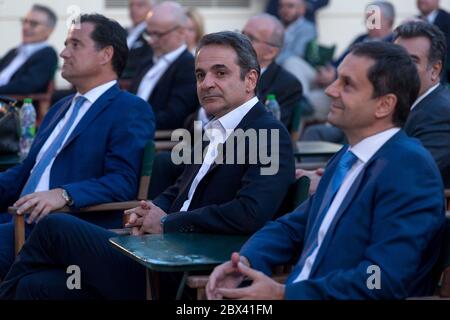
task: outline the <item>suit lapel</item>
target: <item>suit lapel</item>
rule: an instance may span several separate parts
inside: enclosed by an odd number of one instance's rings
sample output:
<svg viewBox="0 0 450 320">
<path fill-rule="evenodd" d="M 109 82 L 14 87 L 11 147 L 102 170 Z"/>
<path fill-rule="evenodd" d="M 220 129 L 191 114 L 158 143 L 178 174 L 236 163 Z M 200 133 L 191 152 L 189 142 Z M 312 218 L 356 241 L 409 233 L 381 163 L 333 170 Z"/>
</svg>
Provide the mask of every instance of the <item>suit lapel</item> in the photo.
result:
<svg viewBox="0 0 450 320">
<path fill-rule="evenodd" d="M 91 106 L 87 112 L 82 118 L 69 137 L 63 147 L 62 150 L 68 146 L 78 135 L 84 131 L 84 130 L 109 104 L 120 92 L 120 90 L 116 84 L 114 86 L 107 90 L 104 94 L 99 97 L 95 103 Z"/>
<path fill-rule="evenodd" d="M 406 137 L 406 134 L 401 130 L 400 130 L 378 150 L 366 164 L 353 183 L 346 196 L 345 196 L 334 217 L 319 250 L 310 274 L 313 275 L 316 271 L 318 267 L 323 259 L 327 251 L 327 247 L 333 237 L 334 232 L 339 221 L 347 210 L 349 206 L 353 201 L 354 198 L 362 186 L 363 181 L 366 183 L 369 179 L 374 169 L 372 166 L 373 163 L 383 156 L 390 144 L 402 137 Z"/>
</svg>

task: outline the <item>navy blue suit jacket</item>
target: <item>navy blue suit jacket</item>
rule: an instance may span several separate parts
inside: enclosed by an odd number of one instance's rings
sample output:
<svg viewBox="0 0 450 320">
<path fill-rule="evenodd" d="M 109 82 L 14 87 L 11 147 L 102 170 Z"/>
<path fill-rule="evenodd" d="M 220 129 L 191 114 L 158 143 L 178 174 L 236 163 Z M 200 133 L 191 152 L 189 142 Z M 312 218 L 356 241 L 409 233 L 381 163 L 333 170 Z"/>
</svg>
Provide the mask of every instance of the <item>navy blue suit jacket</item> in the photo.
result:
<svg viewBox="0 0 450 320">
<path fill-rule="evenodd" d="M 108 90 L 93 104 L 72 133 L 53 163 L 50 175 L 50 189 L 62 187 L 68 191 L 74 201 L 74 209 L 107 202 L 131 200 L 136 196 L 144 147 L 147 141 L 153 138 L 155 127 L 153 114 L 148 104 L 140 98 L 120 90 L 116 84 Z M 71 103 L 73 94 L 61 100 L 50 109 L 39 129 L 28 156 L 22 163 L 0 174 L 0 208 L 4 210 L 18 199 L 23 188 L 35 163 L 36 157 L 45 142 L 59 121 L 63 118 Z M 108 227 L 121 227 L 121 213 L 112 215 L 108 221 L 107 215 L 101 213 L 97 218 L 95 214 L 84 214 L 81 218 Z"/>
<path fill-rule="evenodd" d="M 253 129 L 276 129 L 279 133 L 279 141 L 272 141 L 268 132 L 268 140 L 264 141 L 262 136 L 258 136 L 258 145 L 262 140 L 267 146 L 268 154 L 275 151 L 275 143 L 279 149 L 279 171 L 274 175 L 261 175 L 261 168 L 270 166 L 261 163 L 260 158 L 253 162 L 248 160 L 258 155 L 249 153 L 248 139 L 236 141 L 234 145 L 234 156 L 240 145 L 245 144 L 245 164 L 222 164 L 214 163 L 196 188 L 188 212 L 179 212 L 188 196 L 189 189 L 202 164 L 185 165 L 185 169 L 176 183 L 155 199 L 154 203 L 170 214 L 164 222 L 164 232 L 201 232 L 231 234 L 250 234 L 261 228 L 266 222 L 272 218 L 281 204 L 290 186 L 294 181 L 295 172 L 293 152 L 289 135 L 285 127 L 270 114 L 266 112 L 262 104 L 258 103 L 249 111 L 236 128 L 244 130 Z M 229 155 L 224 146 L 224 159 Z"/>
<path fill-rule="evenodd" d="M 450 188 L 450 90 L 440 84 L 436 89 L 427 96 L 419 103 L 415 107 L 410 113 L 405 124 L 404 129 L 407 134 L 420 140 L 423 145 L 432 155 L 438 166 L 446 188 Z"/>
<path fill-rule="evenodd" d="M 287 281 L 285 299 L 403 299 L 410 296 L 420 296 L 432 293 L 434 284 L 430 275 L 432 269 L 438 257 L 445 217 L 443 187 L 436 164 L 430 155 L 416 139 L 408 138 L 404 132 L 400 131 L 389 140 L 369 161 L 356 179 L 342 203 L 320 248 L 308 280 L 292 283 L 300 272 L 297 264 Z M 329 163 L 315 195 L 291 213 L 269 223 L 252 237 L 242 248 L 241 253 L 249 259 L 253 267 L 269 275 L 273 266 L 293 261 L 297 262 L 306 238 L 310 236 L 312 223 L 319 211 L 325 192 L 338 163 L 346 148 L 342 149 Z M 371 274 L 367 270 L 370 265 L 379 265 L 380 271 L 381 289 L 370 290 L 366 285 Z"/>
<path fill-rule="evenodd" d="M 148 100 L 153 109 L 156 119 L 156 129 L 163 130 L 181 128 L 186 118 L 198 108 L 199 104 L 197 96 L 195 75 L 194 58 L 188 50 L 185 50 L 169 67 L 157 83 Z M 130 89 L 130 92 L 137 93 L 140 83 L 147 72 L 154 64 L 150 64 L 138 77 Z"/>
<path fill-rule="evenodd" d="M 258 98 L 264 105 L 268 94 L 276 94 L 276 99 L 280 106 L 281 118 L 282 123 L 289 129 L 290 129 L 295 108 L 299 104 L 302 97 L 303 91 L 301 83 L 297 80 L 298 79 L 275 62 L 272 62 L 267 68 L 267 69 L 261 76 L 258 84 L 257 91 Z"/>
<path fill-rule="evenodd" d="M 25 94 L 46 92 L 49 82 L 53 79 L 55 71 L 57 67 L 57 54 L 55 50 L 49 46 L 34 53 L 13 75 L 9 83 L 3 86 L 0 86 L 0 94 Z M 0 72 L 10 64 L 17 54 L 17 49 L 11 49 L 0 61 Z"/>
<path fill-rule="evenodd" d="M 434 23 L 445 35 L 447 43 L 447 59 L 446 68 L 449 75 L 450 75 L 450 14 L 446 11 L 440 8 L 435 20 Z"/>
</svg>

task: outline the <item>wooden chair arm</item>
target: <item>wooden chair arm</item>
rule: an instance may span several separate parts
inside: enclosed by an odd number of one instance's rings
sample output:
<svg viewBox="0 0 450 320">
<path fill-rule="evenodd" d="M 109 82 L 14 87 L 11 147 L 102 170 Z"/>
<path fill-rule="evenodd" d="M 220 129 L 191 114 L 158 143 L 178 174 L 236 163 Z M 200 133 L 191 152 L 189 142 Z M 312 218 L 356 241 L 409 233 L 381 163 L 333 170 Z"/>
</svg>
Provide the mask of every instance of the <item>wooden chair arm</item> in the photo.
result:
<svg viewBox="0 0 450 320">
<path fill-rule="evenodd" d="M 157 130 L 155 133 L 155 140 L 170 140 L 173 130 Z"/>
</svg>

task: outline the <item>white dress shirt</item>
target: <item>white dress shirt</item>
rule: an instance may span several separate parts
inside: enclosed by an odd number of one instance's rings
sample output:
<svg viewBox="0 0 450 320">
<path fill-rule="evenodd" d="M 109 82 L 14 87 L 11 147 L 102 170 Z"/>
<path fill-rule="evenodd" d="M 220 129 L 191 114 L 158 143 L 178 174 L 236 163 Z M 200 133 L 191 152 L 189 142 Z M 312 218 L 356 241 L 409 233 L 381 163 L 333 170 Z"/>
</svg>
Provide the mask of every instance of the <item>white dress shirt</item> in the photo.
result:
<svg viewBox="0 0 450 320">
<path fill-rule="evenodd" d="M 185 51 L 187 47 L 184 43 L 181 47 L 158 58 L 154 58 L 155 63 L 144 76 L 141 81 L 136 95 L 140 97 L 147 102 L 151 95 L 156 85 L 160 79 L 172 63 Z"/>
<path fill-rule="evenodd" d="M 129 29 L 128 35 L 127 38 L 127 45 L 129 49 L 132 49 L 134 44 L 139 37 L 142 32 L 146 29 L 146 22 L 144 21 L 133 27 Z"/>
<path fill-rule="evenodd" d="M 433 24 L 434 24 L 436 18 L 439 12 L 437 9 L 428 14 L 425 18 L 428 22 L 428 23 Z"/>
<path fill-rule="evenodd" d="M 23 44 L 18 47 L 16 56 L 14 58 L 9 64 L 9 65 L 0 72 L 0 86 L 3 86 L 9 83 L 12 77 L 25 63 L 33 54 L 42 49 L 49 46 L 47 42 L 39 42 L 37 43 Z"/>
<path fill-rule="evenodd" d="M 118 81 L 114 80 L 94 88 L 83 95 L 86 99 L 86 100 L 81 107 L 79 112 L 75 120 L 69 130 L 62 144 L 55 157 L 50 163 L 43 173 L 37 186 L 35 192 L 42 191 L 48 191 L 49 189 L 50 174 L 53 163 L 56 157 L 64 146 L 65 143 L 73 131 L 81 120 L 98 98 L 114 85 Z M 36 158 L 35 166 L 40 160 L 45 152 L 58 135 L 70 117 L 73 111 L 73 106 L 76 98 L 82 94 L 77 93 L 72 101 L 71 105 L 65 115 L 56 126 L 53 131 L 40 150 Z"/>
<path fill-rule="evenodd" d="M 432 87 L 426 91 L 426 92 L 416 99 L 416 100 L 411 107 L 410 110 L 412 110 L 426 97 L 430 94 L 438 87 L 440 83 L 438 83 Z"/>
<path fill-rule="evenodd" d="M 211 120 L 205 127 L 205 134 L 209 137 L 210 142 L 201 167 L 194 179 L 190 187 L 187 200 L 184 203 L 180 211 L 186 211 L 188 210 L 196 189 L 199 184 L 204 177 L 206 175 L 218 154 L 218 144 L 224 144 L 226 140 L 234 131 L 237 126 L 254 105 L 259 101 L 257 97 L 254 97 L 242 105 L 226 114 L 220 118 Z"/>
<path fill-rule="evenodd" d="M 366 138 L 348 149 L 359 159 L 357 161 L 348 172 L 345 177 L 342 184 L 339 188 L 320 226 L 318 233 L 318 242 L 317 246 L 312 253 L 308 256 L 300 273 L 294 281 L 294 283 L 308 279 L 316 258 L 329 228 L 335 217 L 338 210 L 357 177 L 362 171 L 365 165 L 380 148 L 401 129 L 397 128 L 392 128 Z"/>
</svg>

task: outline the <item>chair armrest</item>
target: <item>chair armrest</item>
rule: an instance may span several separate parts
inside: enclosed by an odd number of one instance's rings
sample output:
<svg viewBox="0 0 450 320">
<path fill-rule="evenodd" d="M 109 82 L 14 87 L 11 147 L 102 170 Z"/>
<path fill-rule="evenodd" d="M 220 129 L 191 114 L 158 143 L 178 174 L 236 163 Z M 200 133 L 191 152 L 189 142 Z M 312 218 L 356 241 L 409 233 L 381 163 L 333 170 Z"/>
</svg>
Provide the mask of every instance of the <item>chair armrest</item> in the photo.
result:
<svg viewBox="0 0 450 320">
<path fill-rule="evenodd" d="M 155 140 L 171 140 L 171 137 L 173 130 L 157 130 L 155 133 Z"/>
<path fill-rule="evenodd" d="M 140 206 L 140 201 L 126 201 L 124 202 L 117 202 L 107 203 L 96 205 L 91 206 L 79 209 L 77 212 L 94 212 L 115 211 L 126 210 Z M 56 211 L 61 212 L 67 213 L 74 212 L 68 207 L 66 206 Z M 16 215 L 17 211 L 16 207 L 8 207 L 8 213 Z"/>
</svg>

